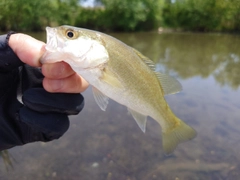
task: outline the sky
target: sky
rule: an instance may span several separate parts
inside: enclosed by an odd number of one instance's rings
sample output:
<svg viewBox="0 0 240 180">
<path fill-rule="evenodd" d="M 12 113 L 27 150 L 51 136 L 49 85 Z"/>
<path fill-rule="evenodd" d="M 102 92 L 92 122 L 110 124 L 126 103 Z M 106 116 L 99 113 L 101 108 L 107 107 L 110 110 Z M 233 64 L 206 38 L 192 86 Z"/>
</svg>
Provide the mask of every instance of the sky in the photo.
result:
<svg viewBox="0 0 240 180">
<path fill-rule="evenodd" d="M 82 4 L 81 2 L 82 6 L 87 7 L 93 7 L 94 5 L 94 0 L 88 0 L 83 3 Z"/>
</svg>

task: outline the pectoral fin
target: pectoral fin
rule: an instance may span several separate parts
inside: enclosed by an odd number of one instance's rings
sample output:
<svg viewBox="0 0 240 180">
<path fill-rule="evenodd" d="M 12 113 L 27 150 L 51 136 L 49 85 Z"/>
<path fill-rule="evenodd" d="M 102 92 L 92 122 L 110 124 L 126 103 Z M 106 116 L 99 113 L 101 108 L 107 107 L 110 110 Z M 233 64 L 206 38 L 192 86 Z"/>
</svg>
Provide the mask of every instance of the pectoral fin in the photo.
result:
<svg viewBox="0 0 240 180">
<path fill-rule="evenodd" d="M 103 81 L 115 88 L 122 88 L 122 87 L 121 83 L 113 73 L 107 68 L 106 67 L 103 71 L 103 73 L 101 79 Z"/>
<path fill-rule="evenodd" d="M 147 116 L 146 118 L 146 116 L 139 113 L 129 108 L 128 109 L 128 110 L 132 115 L 135 120 L 142 131 L 145 133 L 146 129 Z"/>
<path fill-rule="evenodd" d="M 105 111 L 107 107 L 109 98 L 97 89 L 94 87 L 92 87 L 92 91 L 93 91 L 94 98 L 96 102 L 101 109 L 101 110 Z"/>
</svg>

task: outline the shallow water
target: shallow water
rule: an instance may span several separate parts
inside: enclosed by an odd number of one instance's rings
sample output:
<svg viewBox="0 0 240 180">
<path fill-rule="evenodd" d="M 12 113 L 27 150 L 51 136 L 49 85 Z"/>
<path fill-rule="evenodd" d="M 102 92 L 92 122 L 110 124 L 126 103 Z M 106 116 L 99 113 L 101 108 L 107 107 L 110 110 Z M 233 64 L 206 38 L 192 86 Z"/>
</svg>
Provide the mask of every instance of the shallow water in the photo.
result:
<svg viewBox="0 0 240 180">
<path fill-rule="evenodd" d="M 133 119 L 127 112 L 126 108 L 112 101 L 111 100 L 106 112 L 101 111 L 94 101 L 90 87 L 84 94 L 86 104 L 84 110 L 77 116 L 72 116 L 70 129 L 61 139 L 48 143 L 34 143 L 8 150 L 13 168 L 7 168 L 2 159 L 0 159 L 0 179 L 9 180 L 21 179 L 26 180 L 54 179 L 63 180 L 152 180 L 167 179 L 171 180 L 232 179 L 240 179 L 240 92 L 239 88 L 240 82 L 240 36 L 236 35 L 218 34 L 165 33 L 161 34 L 153 33 L 135 33 L 133 34 L 111 34 L 137 49 L 157 63 L 158 70 L 169 74 L 177 78 L 183 86 L 183 91 L 174 95 L 167 95 L 166 99 L 174 113 L 198 131 L 198 136 L 193 140 L 179 145 L 171 156 L 165 156 L 162 149 L 160 128 L 154 120 L 148 119 L 146 134 L 142 133 Z M 35 34 L 34 37 L 44 38 L 45 34 Z"/>
</svg>

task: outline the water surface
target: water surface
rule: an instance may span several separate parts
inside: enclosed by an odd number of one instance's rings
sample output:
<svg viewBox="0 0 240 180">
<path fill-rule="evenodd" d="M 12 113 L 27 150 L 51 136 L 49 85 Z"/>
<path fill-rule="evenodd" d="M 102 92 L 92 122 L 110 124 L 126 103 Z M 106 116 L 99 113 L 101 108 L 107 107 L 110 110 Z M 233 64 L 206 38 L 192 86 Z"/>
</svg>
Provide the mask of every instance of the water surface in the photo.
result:
<svg viewBox="0 0 240 180">
<path fill-rule="evenodd" d="M 39 180 L 43 179 L 74 180 L 158 180 L 162 179 L 169 180 L 231 179 L 240 179 L 240 93 L 239 89 L 240 81 L 240 36 L 236 35 L 220 34 L 162 33 L 136 33 L 132 34 L 111 34 L 137 49 L 154 61 L 157 65 L 157 70 L 167 73 L 177 78 L 183 86 L 183 91 L 177 94 L 165 96 L 167 101 L 176 115 L 197 130 L 198 136 L 193 140 L 179 145 L 171 156 L 165 156 L 161 143 L 161 129 L 153 119 L 148 120 L 146 134 L 142 133 L 134 120 L 127 112 L 126 108 L 112 101 L 111 100 L 106 112 L 101 111 L 94 101 L 90 88 L 83 93 L 86 103 L 84 110 L 77 116 L 72 116 L 70 129 L 61 139 L 48 143 L 34 143 L 19 147 L 12 148 L 8 152 L 11 156 L 13 167 L 7 171 L 4 162 L 0 158 L 0 179 L 9 180 L 22 179 Z M 36 38 L 44 39 L 45 34 L 34 34 Z"/>
</svg>

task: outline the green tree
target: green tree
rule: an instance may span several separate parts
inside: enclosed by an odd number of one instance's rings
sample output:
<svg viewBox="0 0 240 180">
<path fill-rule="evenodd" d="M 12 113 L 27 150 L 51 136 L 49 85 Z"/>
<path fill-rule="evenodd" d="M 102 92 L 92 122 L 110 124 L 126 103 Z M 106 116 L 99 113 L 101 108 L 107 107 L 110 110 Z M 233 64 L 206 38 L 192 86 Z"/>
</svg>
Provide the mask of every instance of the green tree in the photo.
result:
<svg viewBox="0 0 240 180">
<path fill-rule="evenodd" d="M 186 30 L 207 31 L 235 30 L 239 30 L 240 24 L 240 0 L 178 0 L 173 3 L 166 0 L 165 6 L 163 12 L 163 17 L 165 26 L 177 28 L 182 28 Z"/>
<path fill-rule="evenodd" d="M 79 10 L 79 12 L 75 22 L 75 26 L 80 27 L 93 29 L 102 31 L 107 30 L 105 20 L 105 10 L 103 7 L 87 8 L 80 7 Z"/>
<path fill-rule="evenodd" d="M 57 0 L 56 7 L 56 15 L 57 13 L 55 20 L 56 21 L 58 25 L 68 24 L 69 25 L 74 25 L 77 17 L 78 17 L 79 13 L 79 1 L 77 0 Z"/>
<path fill-rule="evenodd" d="M 50 0 L 52 1 L 46 0 L 8 0 L 10 1 L 4 0 L 0 0 L 0 30 L 8 30 L 10 29 L 20 31 L 37 31 L 42 30 L 45 26 L 49 25 L 53 25 L 68 24 L 74 25 L 76 17 L 77 17 L 79 4 L 78 0 Z"/>
<path fill-rule="evenodd" d="M 105 21 L 104 22 L 104 26 L 108 29 L 114 30 L 117 31 L 124 31 L 145 30 L 149 30 L 155 28 L 159 25 L 161 18 L 161 9 L 163 4 L 163 0 L 134 0 L 128 1 L 130 0 L 100 0 L 103 5 L 105 9 L 104 16 Z"/>
<path fill-rule="evenodd" d="M 52 1 L 50 2 L 47 0 L 36 1 L 26 0 L 13 0 L 9 1 L 1 0 L 0 7 L 1 16 L 0 19 L 1 26 L 1 30 L 13 29 L 14 30 L 33 30 L 31 31 L 41 30 L 42 27 L 50 22 L 52 18 L 51 15 L 52 5 Z"/>
</svg>

